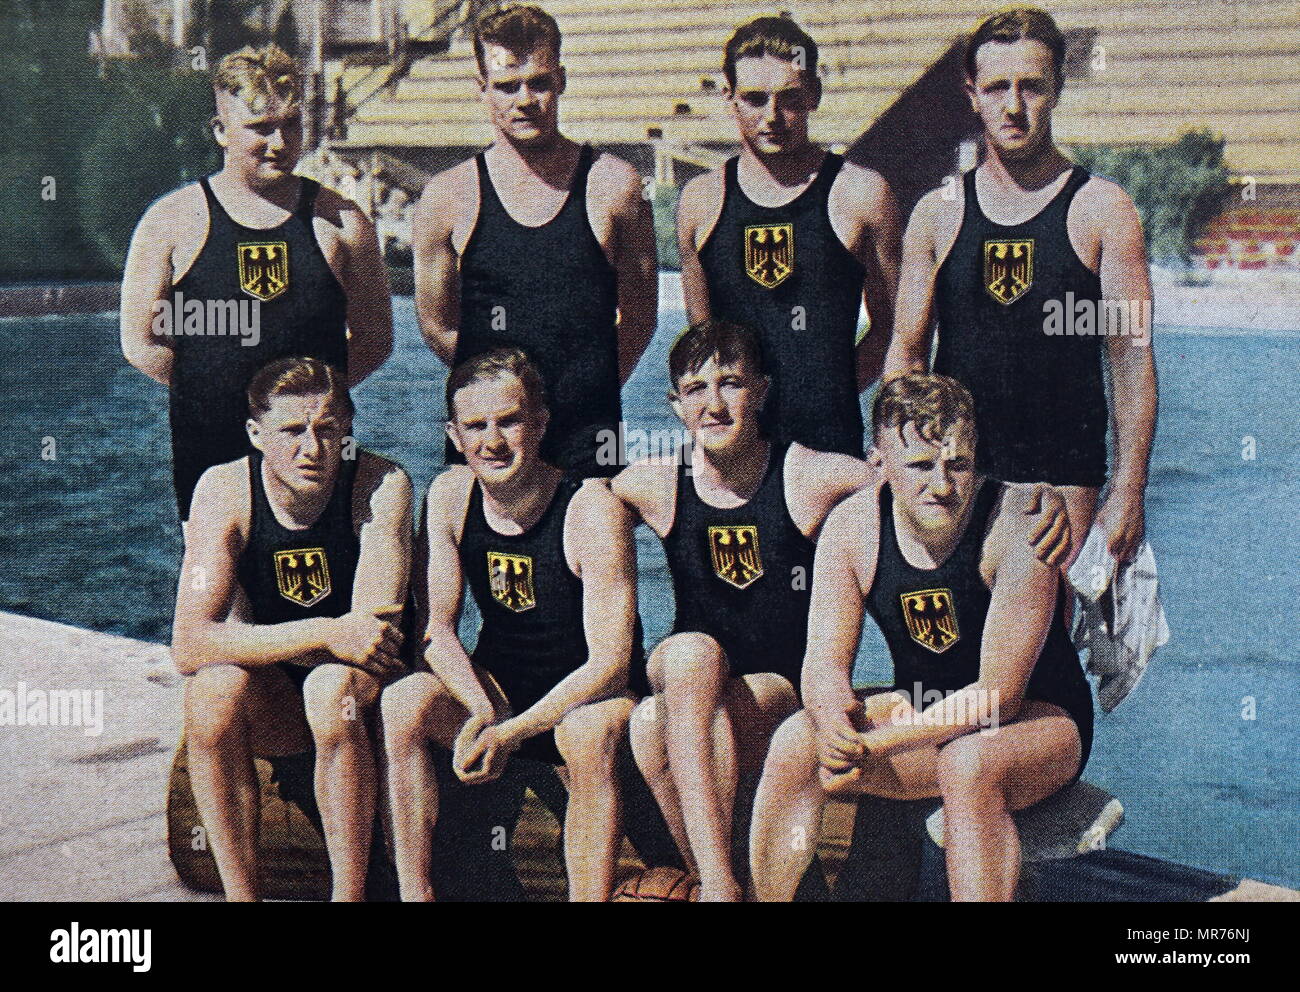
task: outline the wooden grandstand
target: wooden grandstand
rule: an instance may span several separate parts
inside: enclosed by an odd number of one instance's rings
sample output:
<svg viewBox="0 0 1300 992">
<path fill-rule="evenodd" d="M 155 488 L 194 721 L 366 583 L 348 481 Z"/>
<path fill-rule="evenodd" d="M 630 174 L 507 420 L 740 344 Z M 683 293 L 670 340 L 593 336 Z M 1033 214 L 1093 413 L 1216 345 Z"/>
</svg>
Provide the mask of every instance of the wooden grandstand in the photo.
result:
<svg viewBox="0 0 1300 992">
<path fill-rule="evenodd" d="M 721 98 L 721 48 L 735 26 L 758 14 L 790 12 L 818 41 L 826 97 L 813 119 L 814 140 L 849 148 L 935 66 L 981 18 L 999 7 L 984 0 L 788 0 L 778 6 L 734 0 L 620 0 L 616 5 L 589 0 L 553 0 L 542 4 L 560 23 L 569 84 L 562 106 L 562 123 L 572 137 L 608 146 L 639 147 L 665 157 L 710 164 L 709 154 L 734 145 L 734 129 Z M 1057 140 L 1066 145 L 1166 142 L 1190 128 L 1206 128 L 1225 137 L 1228 166 L 1267 185 L 1300 182 L 1300 0 L 1129 0 L 1121 8 L 1094 0 L 1056 0 L 1047 5 L 1070 40 L 1069 79 L 1054 120 Z M 421 55 L 379 79 L 373 67 L 325 64 L 326 91 L 347 94 L 333 146 L 343 152 L 382 148 L 400 155 L 439 149 L 449 152 L 484 146 L 492 139 L 474 84 L 474 62 L 463 6 L 410 4 L 411 14 L 434 18 L 450 43 L 442 53 Z M 412 22 L 405 29 L 409 38 L 427 37 L 430 25 Z"/>
</svg>

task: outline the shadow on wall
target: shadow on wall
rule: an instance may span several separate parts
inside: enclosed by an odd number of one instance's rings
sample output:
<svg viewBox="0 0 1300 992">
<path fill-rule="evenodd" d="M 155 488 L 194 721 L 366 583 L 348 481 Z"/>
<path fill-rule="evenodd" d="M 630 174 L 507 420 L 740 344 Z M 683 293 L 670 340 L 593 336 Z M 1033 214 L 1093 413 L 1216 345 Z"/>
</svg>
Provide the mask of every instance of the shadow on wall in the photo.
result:
<svg viewBox="0 0 1300 992">
<path fill-rule="evenodd" d="M 890 184 L 905 218 L 924 193 L 942 184 L 943 177 L 954 173 L 957 163 L 957 150 L 962 142 L 977 137 L 980 131 L 979 119 L 971 110 L 962 86 L 964 78 L 963 58 L 965 41 L 956 41 L 851 145 L 847 153 L 848 161 L 879 171 Z"/>
</svg>

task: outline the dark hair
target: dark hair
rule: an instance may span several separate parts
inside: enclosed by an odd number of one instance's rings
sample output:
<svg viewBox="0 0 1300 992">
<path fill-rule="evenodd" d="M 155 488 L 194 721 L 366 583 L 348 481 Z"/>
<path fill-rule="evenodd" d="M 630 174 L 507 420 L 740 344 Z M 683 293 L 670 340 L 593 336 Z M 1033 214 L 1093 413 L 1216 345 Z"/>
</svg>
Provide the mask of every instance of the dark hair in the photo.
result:
<svg viewBox="0 0 1300 992">
<path fill-rule="evenodd" d="M 517 348 L 495 348 L 472 357 L 458 364 L 451 372 L 446 383 L 445 398 L 448 420 L 454 420 L 454 395 L 472 383 L 506 374 L 514 375 L 523 385 L 527 399 L 534 412 L 546 407 L 545 387 L 540 374 L 525 352 Z"/>
<path fill-rule="evenodd" d="M 485 49 L 488 44 L 498 45 L 517 55 L 525 55 L 544 43 L 559 59 L 562 36 L 556 21 L 541 8 L 531 5 L 505 4 L 479 14 L 474 30 L 473 43 L 476 60 L 482 77 L 487 77 Z"/>
<path fill-rule="evenodd" d="M 921 437 L 937 444 L 953 426 L 964 421 L 975 427 L 974 406 L 972 396 L 961 383 L 947 376 L 933 373 L 911 372 L 890 380 L 881 386 L 874 400 L 872 410 L 872 439 L 878 442 L 885 429 L 896 428 L 901 432 L 904 425 L 912 423 Z"/>
<path fill-rule="evenodd" d="M 968 78 L 973 82 L 976 75 L 976 53 L 981 46 L 989 42 L 1010 43 L 1023 39 L 1040 41 L 1052 53 L 1055 89 L 1059 93 L 1064 83 L 1064 66 L 1066 50 L 1065 38 L 1050 13 L 1034 8 L 1020 8 L 994 14 L 981 23 L 968 39 L 965 52 L 965 67 Z"/>
<path fill-rule="evenodd" d="M 355 408 L 349 392 L 346 378 L 333 366 L 318 359 L 307 357 L 287 357 L 271 361 L 254 375 L 246 390 L 250 416 L 257 419 L 267 412 L 274 397 L 280 395 L 302 396 L 324 394 L 344 409 L 349 417 L 354 414 Z"/>
<path fill-rule="evenodd" d="M 756 332 L 748 326 L 727 321 L 710 319 L 690 326 L 674 343 L 669 354 L 670 381 L 674 390 L 683 376 L 696 372 L 711 358 L 716 358 L 719 364 L 734 364 L 743 360 L 754 374 L 760 376 L 764 374 L 764 365 L 760 340 Z"/>
<path fill-rule="evenodd" d="M 801 51 L 805 82 L 817 83 L 818 47 L 810 35 L 788 16 L 762 16 L 738 27 L 725 45 L 724 52 L 723 72 L 729 86 L 734 89 L 736 82 L 735 66 L 738 60 L 745 57 L 761 57 L 771 55 L 786 61 L 796 61 Z"/>
</svg>

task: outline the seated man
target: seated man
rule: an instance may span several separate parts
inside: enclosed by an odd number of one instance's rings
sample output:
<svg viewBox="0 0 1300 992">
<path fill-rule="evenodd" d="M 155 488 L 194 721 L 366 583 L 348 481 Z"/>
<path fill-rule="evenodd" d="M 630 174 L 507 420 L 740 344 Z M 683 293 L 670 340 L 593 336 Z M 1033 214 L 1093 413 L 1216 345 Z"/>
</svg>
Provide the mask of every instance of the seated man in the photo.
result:
<svg viewBox="0 0 1300 992">
<path fill-rule="evenodd" d="M 691 437 L 688 465 L 668 460 L 637 462 L 612 480 L 612 488 L 664 542 L 677 610 L 673 631 L 651 654 L 647 676 L 659 696 L 643 703 L 631 725 L 632 749 L 689 866 L 700 874 L 702 901 L 738 900 L 742 894 L 730 858 L 734 798 L 742 780 L 758 778 L 772 733 L 799 706 L 797 692 L 805 651 L 815 542 L 829 512 L 843 499 L 875 479 L 867 462 L 842 454 L 815 451 L 797 443 L 775 445 L 760 433 L 759 416 L 768 385 L 757 335 L 746 326 L 712 320 L 690 327 L 670 351 L 671 404 Z M 1056 550 L 1063 523 L 1059 509 L 1035 535 L 1049 554 Z"/>
<path fill-rule="evenodd" d="M 468 464 L 450 468 L 431 483 L 427 501 L 427 667 L 386 689 L 382 702 L 399 881 L 403 900 L 431 900 L 434 895 L 430 874 L 440 808 L 434 749 L 449 753 L 456 778 L 475 787 L 499 778 L 514 754 L 566 767 L 570 793 L 563 836 L 571 899 L 604 901 L 612 887 L 620 818 L 613 749 L 634 703 L 626 693 L 630 670 L 636 678 L 644 669 L 636 597 L 636 568 L 630 516 L 601 482 L 586 483 L 539 459 L 539 447 L 549 419 L 539 373 L 518 349 L 494 349 L 454 368 L 447 382 L 448 436 Z M 468 582 L 483 623 L 471 657 L 457 636 L 463 583 Z"/>
<path fill-rule="evenodd" d="M 1079 778 L 1090 751 L 1093 718 L 1091 692 L 1064 626 L 1059 573 L 1030 552 L 1025 491 L 984 479 L 973 470 L 976 435 L 971 396 L 958 382 L 943 376 L 911 372 L 883 386 L 874 403 L 872 462 L 881 468 L 881 484 L 863 489 L 830 513 L 818 545 L 803 683 L 805 709 L 788 719 L 773 738 L 755 805 L 750 851 L 756 894 L 766 900 L 789 900 L 811 860 L 828 795 L 868 794 L 903 800 L 939 796 L 944 800 L 949 888 L 954 900 L 1011 900 L 1018 881 L 1021 850 L 1012 812 L 1030 806 Z M 858 700 L 849 682 L 865 609 L 885 635 L 895 668 L 895 690 Z"/>
<path fill-rule="evenodd" d="M 257 841 L 260 800 L 253 756 L 281 756 L 316 748 L 315 790 L 331 865 L 334 900 L 362 900 L 379 791 L 373 722 L 382 685 L 401 670 L 399 620 L 409 575 L 411 488 L 406 472 L 392 462 L 365 451 L 343 458 L 353 410 L 345 379 L 331 365 L 306 357 L 272 361 L 248 385 L 250 455 L 206 470 L 195 489 L 176 605 L 172 655 L 185 683 L 185 730 L 195 801 L 207 831 L 228 900 L 258 899 Z"/>
</svg>

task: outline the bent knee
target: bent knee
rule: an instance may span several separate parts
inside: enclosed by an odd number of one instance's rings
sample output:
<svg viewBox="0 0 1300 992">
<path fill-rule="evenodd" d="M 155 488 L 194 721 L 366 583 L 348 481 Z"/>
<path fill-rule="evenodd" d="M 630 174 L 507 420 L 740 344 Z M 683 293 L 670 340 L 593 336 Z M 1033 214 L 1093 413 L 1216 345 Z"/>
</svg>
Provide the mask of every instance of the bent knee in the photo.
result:
<svg viewBox="0 0 1300 992">
<path fill-rule="evenodd" d="M 556 746 L 569 768 L 593 767 L 612 767 L 617 748 L 627 733 L 632 707 L 630 701 L 622 705 L 614 701 L 604 703 L 582 706 L 570 711 L 556 728 Z"/>
<path fill-rule="evenodd" d="M 959 800 L 976 794 L 983 795 L 1001 790 L 1001 777 L 998 765 L 990 756 L 988 746 L 978 734 L 970 734 L 956 739 L 940 749 L 938 753 L 937 775 L 940 792 L 945 801 Z"/>
<path fill-rule="evenodd" d="M 807 710 L 800 710 L 788 718 L 778 727 L 771 740 L 765 764 L 765 774 L 778 774 L 784 777 L 803 779 L 816 776 L 817 766 L 816 731 Z"/>
<path fill-rule="evenodd" d="M 251 675 L 248 670 L 234 665 L 218 665 L 201 668 L 185 681 L 185 731 L 187 740 L 192 747 L 205 747 L 221 745 L 239 726 L 251 683 Z"/>
<path fill-rule="evenodd" d="M 352 726 L 359 724 L 378 698 L 380 686 L 376 678 L 363 671 L 346 665 L 327 664 L 314 667 L 305 680 L 303 688 L 304 703 L 308 721 L 314 733 L 348 730 Z"/>
<path fill-rule="evenodd" d="M 716 640 L 709 635 L 697 632 L 684 632 L 672 635 L 655 650 L 662 669 L 666 689 L 681 686 L 696 690 L 707 681 L 721 687 L 730 673 L 726 655 Z"/>
<path fill-rule="evenodd" d="M 415 736 L 422 736 L 430 714 L 433 709 L 450 698 L 450 692 L 439 677 L 429 672 L 415 672 L 384 688 L 380 701 L 383 725 L 386 738 L 398 740 Z"/>
</svg>

